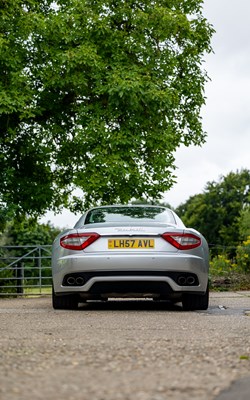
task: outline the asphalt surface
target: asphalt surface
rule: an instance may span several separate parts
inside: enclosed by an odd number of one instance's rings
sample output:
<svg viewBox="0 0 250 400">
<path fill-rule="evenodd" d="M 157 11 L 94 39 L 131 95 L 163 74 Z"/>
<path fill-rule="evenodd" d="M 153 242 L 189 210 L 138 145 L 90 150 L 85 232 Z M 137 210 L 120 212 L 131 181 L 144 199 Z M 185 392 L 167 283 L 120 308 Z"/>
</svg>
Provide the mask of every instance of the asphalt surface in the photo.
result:
<svg viewBox="0 0 250 400">
<path fill-rule="evenodd" d="M 197 312 L 183 312 L 180 305 L 172 306 L 165 302 L 141 301 L 109 301 L 105 303 L 92 302 L 81 306 L 78 311 L 54 311 L 51 306 L 51 298 L 34 298 L 0 299 L 0 400 L 7 400 L 81 400 L 93 399 L 98 400 L 225 400 L 250 400 L 250 292 L 224 293 L 212 293 L 208 310 Z"/>
</svg>

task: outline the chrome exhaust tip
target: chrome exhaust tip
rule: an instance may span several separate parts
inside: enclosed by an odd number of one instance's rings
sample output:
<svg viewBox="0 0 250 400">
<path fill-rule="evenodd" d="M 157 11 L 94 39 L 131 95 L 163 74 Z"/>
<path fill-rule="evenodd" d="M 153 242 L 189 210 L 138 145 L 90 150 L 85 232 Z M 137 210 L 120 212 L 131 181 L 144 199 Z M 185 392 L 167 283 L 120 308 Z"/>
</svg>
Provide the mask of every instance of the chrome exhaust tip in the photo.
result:
<svg viewBox="0 0 250 400">
<path fill-rule="evenodd" d="M 74 283 L 76 282 L 75 278 L 71 276 L 72 277 L 68 277 L 67 280 L 67 284 L 71 286 L 76 284 Z"/>
<path fill-rule="evenodd" d="M 82 286 L 84 284 L 84 280 L 83 277 L 79 276 L 80 277 L 77 277 L 75 281 L 78 286 Z"/>
<path fill-rule="evenodd" d="M 195 278 L 192 276 L 188 276 L 186 280 L 188 285 L 194 285 L 195 281 Z"/>
<path fill-rule="evenodd" d="M 179 276 L 177 280 L 178 285 L 183 286 L 187 285 L 186 284 L 186 278 L 183 276 Z"/>
</svg>

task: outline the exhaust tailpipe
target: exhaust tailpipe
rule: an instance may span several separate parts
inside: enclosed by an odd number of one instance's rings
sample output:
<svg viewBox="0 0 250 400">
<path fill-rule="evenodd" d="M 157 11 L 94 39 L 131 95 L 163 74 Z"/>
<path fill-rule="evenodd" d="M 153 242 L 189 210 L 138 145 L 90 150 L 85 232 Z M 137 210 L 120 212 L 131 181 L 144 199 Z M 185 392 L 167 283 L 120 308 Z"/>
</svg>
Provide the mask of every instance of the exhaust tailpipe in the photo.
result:
<svg viewBox="0 0 250 400">
<path fill-rule="evenodd" d="M 188 285 L 194 285 L 195 281 L 195 278 L 192 276 L 188 276 L 186 280 Z"/>
<path fill-rule="evenodd" d="M 75 285 L 76 280 L 75 279 L 75 278 L 71 276 L 72 277 L 68 277 L 67 280 L 67 284 L 71 286 Z"/>
<path fill-rule="evenodd" d="M 186 278 L 183 276 L 179 276 L 177 280 L 177 283 L 181 286 L 185 286 L 186 284 Z"/>
<path fill-rule="evenodd" d="M 84 279 L 80 276 L 76 278 L 76 283 L 78 286 L 82 286 L 84 283 Z"/>
</svg>

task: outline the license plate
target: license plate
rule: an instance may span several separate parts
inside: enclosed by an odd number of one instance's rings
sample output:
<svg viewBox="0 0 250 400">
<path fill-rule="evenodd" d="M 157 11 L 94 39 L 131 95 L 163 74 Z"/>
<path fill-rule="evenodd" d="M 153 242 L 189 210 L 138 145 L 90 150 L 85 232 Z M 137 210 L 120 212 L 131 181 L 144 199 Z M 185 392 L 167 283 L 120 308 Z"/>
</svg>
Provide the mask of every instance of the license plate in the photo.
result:
<svg viewBox="0 0 250 400">
<path fill-rule="evenodd" d="M 155 243 L 154 239 L 143 239 L 145 238 L 137 239 L 132 239 L 120 238 L 118 239 L 109 239 L 108 242 L 108 248 L 111 249 L 152 249 L 155 247 Z"/>
</svg>

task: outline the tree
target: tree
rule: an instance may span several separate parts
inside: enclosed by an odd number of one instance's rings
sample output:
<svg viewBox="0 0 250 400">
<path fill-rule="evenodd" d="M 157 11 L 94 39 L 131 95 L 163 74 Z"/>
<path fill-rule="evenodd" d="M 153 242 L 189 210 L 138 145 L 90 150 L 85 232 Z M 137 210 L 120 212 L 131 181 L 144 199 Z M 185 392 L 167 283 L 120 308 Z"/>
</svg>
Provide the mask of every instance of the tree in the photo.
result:
<svg viewBox="0 0 250 400">
<path fill-rule="evenodd" d="M 43 224 L 37 223 L 35 219 L 30 218 L 26 218 L 19 222 L 15 221 L 9 223 L 4 233 L 4 237 L 3 246 L 11 246 L 42 245 L 51 245 L 55 237 L 63 230 L 53 226 L 50 222 Z"/>
<path fill-rule="evenodd" d="M 176 211 L 182 217 L 184 222 L 187 226 L 191 226 L 202 232 L 210 244 L 235 247 L 240 242 L 242 225 L 240 217 L 248 208 L 250 204 L 249 200 L 250 186 L 250 171 L 245 169 L 235 172 L 231 172 L 226 176 L 222 176 L 218 182 L 208 182 L 203 193 L 189 198 L 187 202 L 179 206 Z"/>
<path fill-rule="evenodd" d="M 248 200 L 248 205 L 245 206 L 242 210 L 239 217 L 239 230 L 241 239 L 246 240 L 249 236 L 250 238 L 250 197 Z"/>
<path fill-rule="evenodd" d="M 96 203 L 126 202 L 133 198 L 159 199 L 164 191 L 170 188 L 174 180 L 174 152 L 181 143 L 200 145 L 205 141 L 205 134 L 202 129 L 200 109 L 204 102 L 204 86 L 208 76 L 201 66 L 204 53 L 211 51 L 210 41 L 213 30 L 202 14 L 202 0 L 60 0 L 56 1 L 44 0 L 8 0 L 1 5 L 0 57 L 2 102 L 0 106 L 1 146 L 0 170 L 2 185 L 2 203 L 15 205 L 17 212 L 42 214 L 47 208 L 57 210 L 63 205 L 75 210 Z M 82 196 L 74 196 L 75 187 L 82 189 Z"/>
<path fill-rule="evenodd" d="M 37 106 L 37 100 L 42 89 L 38 81 L 38 77 L 32 71 L 39 53 L 34 47 L 34 37 L 38 24 L 50 11 L 50 1 L 20 0 L 2 0 L 0 8 L 0 144 L 1 148 L 0 157 L 0 177 L 1 181 L 0 202 L 0 208 L 12 216 L 18 212 L 35 212 L 39 214 L 43 212 L 47 206 L 53 206 L 57 197 L 57 190 L 54 183 L 53 176 L 51 153 L 51 147 L 49 143 L 49 132 L 42 132 L 38 119 L 41 113 Z"/>
</svg>

